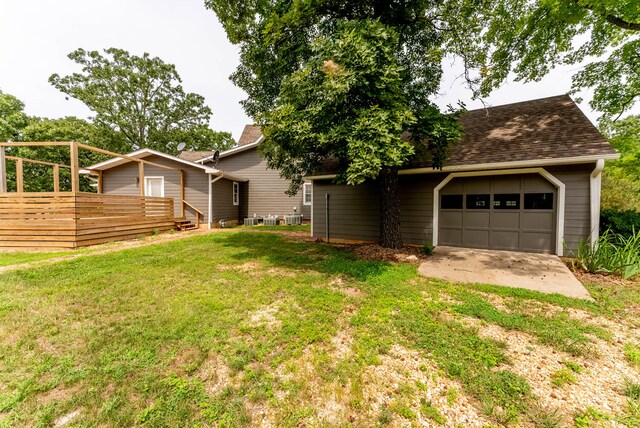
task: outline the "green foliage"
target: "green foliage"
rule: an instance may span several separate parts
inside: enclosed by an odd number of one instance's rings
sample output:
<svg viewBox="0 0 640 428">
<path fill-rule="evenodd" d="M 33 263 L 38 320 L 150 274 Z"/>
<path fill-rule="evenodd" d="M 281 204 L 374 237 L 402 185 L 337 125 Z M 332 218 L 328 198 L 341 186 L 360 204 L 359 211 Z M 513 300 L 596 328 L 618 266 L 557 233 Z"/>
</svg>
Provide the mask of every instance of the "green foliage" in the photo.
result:
<svg viewBox="0 0 640 428">
<path fill-rule="evenodd" d="M 600 222 L 600 226 L 601 230 L 610 230 L 614 233 L 629 237 L 634 235 L 634 231 L 640 231 L 640 211 L 630 211 L 632 210 L 623 211 L 608 209 L 603 209 L 601 213 Z"/>
<path fill-rule="evenodd" d="M 632 210 L 640 212 L 640 116 L 636 115 L 615 121 L 607 120 L 601 121 L 600 130 L 608 139 L 621 156 L 619 160 L 608 162 L 603 176 L 602 189 L 602 207 L 620 210 Z"/>
<path fill-rule="evenodd" d="M 28 116 L 23 112 L 24 108 L 24 104 L 14 96 L 3 93 L 0 89 L 0 141 L 16 141 L 20 140 L 22 130 L 29 122 Z"/>
<path fill-rule="evenodd" d="M 640 230 L 636 230 L 628 237 L 621 234 L 617 234 L 608 229 L 600 235 L 594 246 L 589 241 L 582 241 L 579 245 L 577 257 L 577 261 L 584 270 L 594 273 L 603 273 L 619 275 L 626 279 L 630 279 L 640 274 Z"/>
<path fill-rule="evenodd" d="M 602 175 L 601 206 L 603 210 L 620 211 L 629 211 L 640 212 L 640 181 L 634 179 L 634 177 L 625 173 L 624 170 L 617 169 L 612 165 L 606 167 Z"/>
<path fill-rule="evenodd" d="M 551 384 L 556 387 L 561 387 L 567 384 L 574 383 L 578 381 L 573 371 L 569 368 L 563 368 L 552 374 L 551 380 Z"/>
<path fill-rule="evenodd" d="M 475 74 L 468 73 L 467 79 L 478 95 L 486 95 L 493 89 L 498 87 L 514 72 L 516 80 L 531 81 L 539 80 L 558 64 L 579 64 L 585 60 L 591 61 L 573 76 L 572 92 L 580 91 L 586 88 L 593 88 L 595 96 L 590 106 L 608 116 L 617 116 L 631 107 L 640 95 L 640 78 L 637 72 L 640 24 L 636 0 L 571 1 L 559 0 L 489 0 L 483 1 L 449 1 L 449 14 L 442 18 L 454 36 L 447 40 L 449 51 L 463 56 L 466 70 L 475 70 Z"/>
<path fill-rule="evenodd" d="M 624 344 L 624 350 L 625 356 L 629 362 L 638 366 L 640 366 L 640 345 L 636 345 L 628 343 L 630 344 Z"/>
<path fill-rule="evenodd" d="M 420 410 L 423 415 L 427 418 L 432 420 L 438 424 L 442 425 L 446 423 L 446 419 L 437 408 L 433 406 L 432 402 L 421 399 L 421 405 Z"/>
<path fill-rule="evenodd" d="M 434 246 L 427 243 L 425 243 L 423 247 L 423 253 L 427 256 L 432 256 L 434 252 L 435 248 Z"/>
<path fill-rule="evenodd" d="M 563 363 L 568 369 L 575 373 L 581 373 L 583 370 L 582 366 L 579 364 L 568 360 L 564 360 Z"/>
<path fill-rule="evenodd" d="M 140 57 L 121 49 L 109 48 L 104 51 L 104 55 L 97 51 L 86 51 L 80 48 L 68 55 L 71 60 L 82 66 L 82 73 L 75 73 L 64 77 L 54 74 L 49 78 L 50 83 L 59 90 L 85 103 L 95 114 L 95 123 L 122 135 L 127 144 L 127 151 L 143 148 L 150 148 L 176 155 L 179 142 L 187 142 L 187 150 L 227 149 L 233 144 L 230 134 L 215 132 L 209 129 L 208 123 L 212 113 L 210 108 L 206 106 L 203 97 L 194 93 L 186 93 L 174 65 L 167 64 L 158 57 L 151 57 L 147 52 Z"/>
<path fill-rule="evenodd" d="M 303 175 L 314 172 L 330 157 L 336 158 L 340 181 L 353 184 L 377 177 L 383 168 L 398 168 L 414 153 L 413 145 L 401 138 L 404 131 L 412 131 L 416 141 L 423 145 L 425 138 L 430 137 L 427 146 L 437 166 L 442 165 L 448 143 L 460 137 L 456 119 L 442 114 L 429 99 L 438 89 L 442 72 L 441 36 L 429 19 L 411 19 L 433 13 L 433 2 L 319 1 L 238 2 L 227 0 L 207 0 L 206 5 L 218 15 L 231 41 L 241 46 L 241 63 L 231 79 L 250 96 L 243 104 L 249 115 L 263 122 L 266 139 L 262 149 L 270 164 L 293 182 L 290 192 L 297 191 Z"/>
<path fill-rule="evenodd" d="M 578 412 L 574 416 L 574 426 L 577 428 L 586 428 L 591 427 L 595 423 L 603 421 L 607 419 L 607 415 L 595 408 L 591 407 L 587 407 L 584 411 Z"/>
<path fill-rule="evenodd" d="M 629 380 L 626 380 L 624 386 L 624 395 L 633 400 L 640 400 L 640 383 L 635 383 Z"/>
</svg>

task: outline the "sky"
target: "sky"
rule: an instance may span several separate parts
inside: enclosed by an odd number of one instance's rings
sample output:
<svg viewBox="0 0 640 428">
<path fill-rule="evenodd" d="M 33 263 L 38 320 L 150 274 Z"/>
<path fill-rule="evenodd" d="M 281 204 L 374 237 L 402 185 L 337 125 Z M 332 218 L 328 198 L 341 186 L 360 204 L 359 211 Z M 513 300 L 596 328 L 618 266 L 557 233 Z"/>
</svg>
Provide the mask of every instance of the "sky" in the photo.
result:
<svg viewBox="0 0 640 428">
<path fill-rule="evenodd" d="M 64 75 L 79 71 L 79 67 L 66 56 L 75 49 L 98 50 L 113 47 L 124 49 L 136 55 L 146 52 L 176 66 L 186 91 L 201 94 L 213 111 L 211 125 L 214 130 L 231 132 L 236 139 L 240 136 L 244 125 L 253 122 L 246 115 L 239 103 L 247 95 L 227 78 L 239 63 L 239 49 L 228 41 L 226 35 L 215 14 L 204 7 L 204 0 L 115 0 L 103 1 L 81 0 L 0 0 L 0 68 L 0 90 L 16 96 L 26 104 L 25 112 L 30 115 L 53 118 L 73 115 L 86 118 L 92 114 L 80 101 L 69 99 L 47 82 L 52 73 Z M 555 69 L 540 82 L 526 83 L 508 82 L 483 101 L 489 105 L 498 105 L 567 93 L 571 85 L 571 76 L 580 68 L 573 66 Z M 440 92 L 433 100 L 442 107 L 463 100 L 469 109 L 483 107 L 479 100 L 472 101 L 463 81 L 457 78 L 461 71 L 459 65 L 447 60 Z M 585 101 L 579 106 L 594 123 L 598 116 Z"/>
</svg>

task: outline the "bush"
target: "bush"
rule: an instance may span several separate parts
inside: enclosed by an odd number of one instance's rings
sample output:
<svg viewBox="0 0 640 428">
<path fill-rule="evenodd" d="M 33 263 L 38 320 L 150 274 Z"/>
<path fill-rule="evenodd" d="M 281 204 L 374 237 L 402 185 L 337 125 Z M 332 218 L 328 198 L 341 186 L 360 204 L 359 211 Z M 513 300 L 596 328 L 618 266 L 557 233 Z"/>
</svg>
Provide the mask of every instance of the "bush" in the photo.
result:
<svg viewBox="0 0 640 428">
<path fill-rule="evenodd" d="M 425 243 L 423 247 L 423 253 L 427 256 L 432 256 L 435 248 L 434 246 L 427 243 Z"/>
<path fill-rule="evenodd" d="M 619 210 L 607 209 L 606 210 L 602 210 L 600 218 L 600 226 L 601 230 L 610 230 L 615 233 L 628 237 L 633 235 L 634 231 L 640 231 L 640 212 L 629 210 L 623 211 Z"/>
<path fill-rule="evenodd" d="M 628 279 L 640 274 L 640 229 L 632 229 L 632 233 L 628 237 L 609 230 L 600 235 L 596 244 L 592 246 L 589 242 L 585 241 L 581 242 L 578 251 L 577 259 L 582 268 L 593 273 L 605 273 L 619 275 L 626 279 Z"/>
</svg>

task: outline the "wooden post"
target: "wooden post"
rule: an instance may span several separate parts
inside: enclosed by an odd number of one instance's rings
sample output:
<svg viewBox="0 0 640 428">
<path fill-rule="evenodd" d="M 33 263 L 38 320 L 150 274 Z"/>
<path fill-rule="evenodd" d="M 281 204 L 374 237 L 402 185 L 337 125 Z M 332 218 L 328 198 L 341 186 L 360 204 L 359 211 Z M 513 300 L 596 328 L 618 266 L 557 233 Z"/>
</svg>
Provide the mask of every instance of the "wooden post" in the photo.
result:
<svg viewBox="0 0 640 428">
<path fill-rule="evenodd" d="M 24 186 L 23 165 L 23 160 L 19 158 L 16 162 L 16 182 L 17 192 L 19 193 L 23 193 L 24 191 Z"/>
<path fill-rule="evenodd" d="M 145 190 L 144 185 L 145 187 L 144 178 L 144 163 L 142 162 L 138 162 L 139 172 L 139 178 L 140 196 L 145 196 Z"/>
<path fill-rule="evenodd" d="M 54 164 L 53 169 L 53 174 L 54 192 L 59 194 L 60 190 L 60 183 L 59 166 Z"/>
<path fill-rule="evenodd" d="M 7 192 L 6 173 L 5 146 L 0 146 L 0 193 L 3 193 Z"/>
<path fill-rule="evenodd" d="M 103 171 L 98 171 L 97 194 L 102 194 L 103 192 Z"/>
<path fill-rule="evenodd" d="M 181 212 L 180 216 L 181 218 L 185 218 L 185 210 L 184 203 L 185 199 L 184 178 L 184 170 L 180 169 L 180 199 L 181 197 L 180 206 Z M 197 217 L 197 212 L 196 215 Z"/>
<path fill-rule="evenodd" d="M 71 177 L 71 185 L 72 189 L 71 189 L 73 193 L 77 193 L 80 191 L 79 178 L 79 173 L 78 150 L 78 142 L 72 142 L 69 144 L 70 148 L 70 155 Z"/>
</svg>

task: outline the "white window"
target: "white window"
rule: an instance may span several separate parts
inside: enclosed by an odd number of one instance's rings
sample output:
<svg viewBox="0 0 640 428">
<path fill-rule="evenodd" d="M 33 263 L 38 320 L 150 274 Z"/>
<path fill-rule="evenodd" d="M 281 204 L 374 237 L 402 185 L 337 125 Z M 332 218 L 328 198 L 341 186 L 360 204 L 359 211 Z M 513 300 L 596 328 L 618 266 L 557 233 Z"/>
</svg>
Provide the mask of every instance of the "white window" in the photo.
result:
<svg viewBox="0 0 640 428">
<path fill-rule="evenodd" d="M 144 177 L 145 196 L 158 197 L 164 197 L 164 177 Z"/>
<path fill-rule="evenodd" d="M 233 205 L 239 205 L 239 183 L 237 182 L 233 182 Z"/>
<path fill-rule="evenodd" d="M 311 205 L 312 203 L 312 183 L 304 183 L 303 186 L 303 204 L 306 205 Z"/>
</svg>

